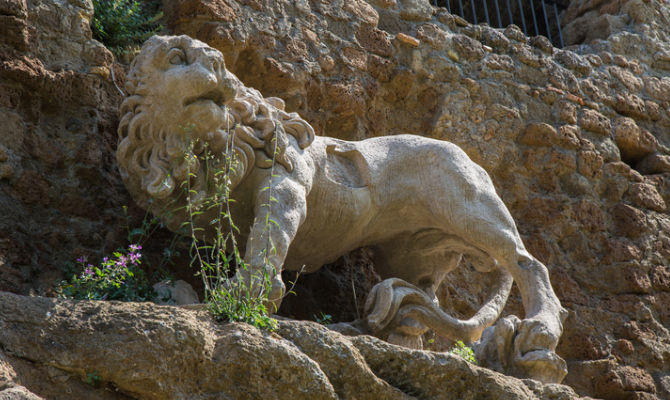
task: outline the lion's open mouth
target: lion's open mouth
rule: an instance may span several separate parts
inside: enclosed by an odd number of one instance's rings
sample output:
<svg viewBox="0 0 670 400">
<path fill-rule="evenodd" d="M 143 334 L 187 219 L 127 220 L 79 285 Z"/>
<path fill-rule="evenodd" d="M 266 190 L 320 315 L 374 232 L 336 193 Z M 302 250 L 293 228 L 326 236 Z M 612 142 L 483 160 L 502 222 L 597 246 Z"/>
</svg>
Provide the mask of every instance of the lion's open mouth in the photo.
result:
<svg viewBox="0 0 670 400">
<path fill-rule="evenodd" d="M 204 102 L 212 102 L 219 106 L 223 105 L 225 101 L 225 97 L 223 93 L 219 91 L 213 90 L 201 95 L 194 97 L 190 97 L 185 99 L 184 104 L 185 107 L 195 103 Z"/>
</svg>

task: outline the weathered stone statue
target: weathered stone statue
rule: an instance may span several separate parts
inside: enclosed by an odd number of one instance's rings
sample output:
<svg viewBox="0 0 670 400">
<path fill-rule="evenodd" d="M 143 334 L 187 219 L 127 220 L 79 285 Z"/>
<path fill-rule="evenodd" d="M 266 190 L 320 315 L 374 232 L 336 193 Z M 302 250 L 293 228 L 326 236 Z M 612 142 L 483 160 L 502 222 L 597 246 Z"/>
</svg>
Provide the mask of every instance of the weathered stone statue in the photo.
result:
<svg viewBox="0 0 670 400">
<path fill-rule="evenodd" d="M 246 87 L 226 69 L 220 52 L 186 36 L 151 38 L 134 61 L 127 79 L 128 98 L 122 103 L 117 156 L 121 174 L 131 194 L 139 204 L 160 216 L 170 229 L 177 230 L 187 217 L 179 206 L 186 202 L 181 183 L 188 179 L 197 199 L 210 196 L 216 169 L 224 166 L 197 161 L 194 168 L 185 157 L 190 139 L 200 144 L 189 150 L 198 158 L 206 142 L 208 150 L 222 155 L 230 145 L 239 164 L 230 180 L 232 191 L 231 215 L 241 231 L 239 242 L 251 271 L 237 271 L 237 279 L 247 279 L 256 272 L 264 271 L 272 276 L 272 298 L 278 307 L 285 287 L 280 274 L 282 269 L 316 270 L 352 250 L 366 245 L 374 249 L 377 272 L 385 279 L 369 296 L 367 324 L 372 333 L 387 331 L 398 341 L 411 342 L 429 327 L 450 338 L 476 341 L 485 329 L 496 322 L 507 298 L 513 280 L 517 282 L 526 312 L 525 319 L 505 318 L 483 336 L 487 339 L 479 344 L 480 354 L 497 358 L 491 362 L 503 370 L 547 381 L 560 381 L 566 373 L 565 362 L 554 353 L 562 328 L 565 313 L 551 287 L 546 267 L 526 251 L 509 211 L 497 195 L 488 174 L 452 143 L 410 135 L 374 138 L 354 143 L 315 135 L 311 126 L 296 114 L 284 112 L 281 99 L 263 97 L 258 91 Z M 483 308 L 467 321 L 452 318 L 438 307 L 435 291 L 450 270 L 455 269 L 464 254 L 478 270 L 492 272 L 497 282 Z M 215 215 L 206 213 L 197 217 L 193 223 L 207 232 Z M 268 232 L 276 251 L 264 255 Z M 265 215 L 278 223 L 268 231 Z"/>
</svg>

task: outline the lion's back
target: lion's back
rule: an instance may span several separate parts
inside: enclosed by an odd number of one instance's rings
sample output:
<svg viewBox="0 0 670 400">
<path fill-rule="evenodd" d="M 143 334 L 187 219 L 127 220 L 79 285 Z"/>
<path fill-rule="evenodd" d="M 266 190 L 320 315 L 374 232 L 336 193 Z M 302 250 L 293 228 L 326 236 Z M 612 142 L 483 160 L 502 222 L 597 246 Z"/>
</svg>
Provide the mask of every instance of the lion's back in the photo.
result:
<svg viewBox="0 0 670 400">
<path fill-rule="evenodd" d="M 438 229 L 449 235 L 466 235 L 481 223 L 493 223 L 506 229 L 515 229 L 511 216 L 497 194 L 488 174 L 468 157 L 458 146 L 448 142 L 411 135 L 397 135 L 351 142 L 317 136 L 314 153 L 325 162 L 314 164 L 318 170 L 308 199 L 307 216 L 292 245 L 287 258 L 287 266 L 307 264 L 315 269 L 358 247 L 374 245 L 399 235 L 430 229 Z M 314 243 L 327 243 L 327 246 L 314 246 Z"/>
<path fill-rule="evenodd" d="M 392 188 L 398 191 L 415 190 L 414 196 L 421 196 L 421 193 L 445 189 L 452 193 L 468 197 L 478 191 L 485 191 L 494 190 L 490 179 L 485 170 L 471 160 L 467 154 L 458 146 L 450 142 L 413 135 L 396 135 L 369 139 L 359 142 L 359 148 L 369 167 L 372 187 L 377 189 Z"/>
<path fill-rule="evenodd" d="M 388 137 L 371 139 L 360 142 L 360 151 L 369 164 L 371 197 L 378 215 L 375 219 L 379 225 L 387 227 L 396 226 L 401 230 L 432 228 L 461 230 L 464 226 L 470 226 L 480 220 L 496 221 L 502 226 L 512 228 L 514 224 L 505 205 L 497 194 L 491 179 L 484 169 L 471 160 L 463 150 L 453 143 L 411 135 L 400 135 Z"/>
</svg>

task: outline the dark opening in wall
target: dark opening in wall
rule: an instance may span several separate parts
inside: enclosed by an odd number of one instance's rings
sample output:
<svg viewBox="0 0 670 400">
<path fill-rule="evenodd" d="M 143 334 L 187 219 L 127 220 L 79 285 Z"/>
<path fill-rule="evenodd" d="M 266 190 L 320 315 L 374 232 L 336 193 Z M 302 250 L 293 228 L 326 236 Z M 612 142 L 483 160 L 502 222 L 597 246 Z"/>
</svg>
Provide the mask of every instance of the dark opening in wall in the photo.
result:
<svg viewBox="0 0 670 400">
<path fill-rule="evenodd" d="M 447 8 L 450 13 L 459 15 L 466 20 L 472 23 L 486 23 L 492 27 L 503 28 L 510 24 L 514 24 L 520 27 L 527 36 L 543 35 L 549 38 L 554 46 L 560 48 L 564 47 L 559 15 L 567 7 L 569 0 L 431 0 L 434 6 Z"/>
</svg>

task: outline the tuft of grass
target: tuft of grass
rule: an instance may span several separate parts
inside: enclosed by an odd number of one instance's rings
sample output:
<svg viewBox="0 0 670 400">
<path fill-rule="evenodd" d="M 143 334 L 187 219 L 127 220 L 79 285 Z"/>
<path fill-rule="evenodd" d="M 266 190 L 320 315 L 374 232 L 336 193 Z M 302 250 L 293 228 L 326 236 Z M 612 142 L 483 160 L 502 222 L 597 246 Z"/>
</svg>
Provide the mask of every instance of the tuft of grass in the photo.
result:
<svg viewBox="0 0 670 400">
<path fill-rule="evenodd" d="M 317 315 L 313 315 L 314 320 L 318 323 L 324 325 L 328 325 L 333 323 L 333 319 L 331 315 L 323 312 L 321 312 Z"/>
<path fill-rule="evenodd" d="M 97 370 L 91 372 L 86 375 L 87 377 L 87 383 L 92 386 L 97 387 L 99 384 L 101 379 Z"/>
<path fill-rule="evenodd" d="M 455 355 L 459 356 L 464 359 L 468 362 L 477 365 L 477 361 L 473 349 L 468 346 L 463 343 L 465 342 L 458 340 L 454 345 L 448 352 Z"/>
<path fill-rule="evenodd" d="M 244 282 L 239 282 L 241 283 L 229 289 L 219 286 L 215 288 L 209 293 L 208 302 L 208 309 L 217 320 L 236 322 L 246 322 L 258 328 L 272 331 L 277 328 L 277 320 L 271 317 L 267 309 L 262 296 L 251 296 L 250 291 L 246 288 Z"/>
</svg>

